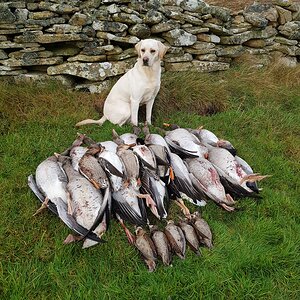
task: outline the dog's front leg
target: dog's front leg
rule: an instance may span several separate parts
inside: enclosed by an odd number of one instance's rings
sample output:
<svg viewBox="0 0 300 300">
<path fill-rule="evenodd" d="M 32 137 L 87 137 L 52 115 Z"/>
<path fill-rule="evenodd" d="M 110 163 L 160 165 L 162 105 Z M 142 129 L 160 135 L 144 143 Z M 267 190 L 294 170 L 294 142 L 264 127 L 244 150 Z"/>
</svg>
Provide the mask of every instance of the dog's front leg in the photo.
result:
<svg viewBox="0 0 300 300">
<path fill-rule="evenodd" d="M 137 126 L 138 126 L 138 118 L 139 102 L 141 102 L 135 99 L 131 98 L 131 121 L 132 125 Z"/>
<path fill-rule="evenodd" d="M 146 107 L 146 120 L 148 125 L 151 125 L 151 122 L 152 110 L 154 102 L 154 98 L 152 99 L 151 100 L 147 102 Z"/>
</svg>

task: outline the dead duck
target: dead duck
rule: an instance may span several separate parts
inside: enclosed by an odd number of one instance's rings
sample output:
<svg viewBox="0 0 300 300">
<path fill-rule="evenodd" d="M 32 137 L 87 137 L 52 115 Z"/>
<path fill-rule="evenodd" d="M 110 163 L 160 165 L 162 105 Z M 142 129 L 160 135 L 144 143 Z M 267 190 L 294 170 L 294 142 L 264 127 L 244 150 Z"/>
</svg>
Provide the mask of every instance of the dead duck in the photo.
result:
<svg viewBox="0 0 300 300">
<path fill-rule="evenodd" d="M 93 146 L 88 148 L 88 149 L 81 158 L 78 163 L 78 171 L 84 176 L 98 189 L 105 189 L 109 187 L 109 181 L 105 172 L 99 163 L 97 157 L 96 159 L 95 155 L 100 153 L 104 148 L 100 147 L 97 145 L 98 146 Z"/>
<path fill-rule="evenodd" d="M 198 236 L 200 243 L 204 245 L 210 249 L 213 247 L 212 238 L 212 233 L 210 228 L 207 222 L 201 217 L 199 212 L 197 211 L 191 215 L 190 222 L 191 224 L 194 228 Z"/>
<path fill-rule="evenodd" d="M 231 206 L 235 203 L 230 195 L 225 193 L 225 189 L 221 183 L 220 178 L 218 173 L 214 167 L 211 162 L 206 159 L 198 157 L 198 158 L 189 159 L 185 159 L 186 163 L 187 163 L 187 167 L 191 175 L 191 179 L 195 188 L 203 192 L 212 200 L 217 204 L 223 208 L 228 211 L 233 211 L 235 207 Z M 229 153 L 226 149 L 225 151 Z"/>
<path fill-rule="evenodd" d="M 159 230 L 157 226 L 155 225 L 150 225 L 150 230 L 151 238 L 155 246 L 157 254 L 161 259 L 164 265 L 168 266 L 171 264 L 172 256 L 172 250 L 168 240 L 167 237 L 163 231 Z"/>
<path fill-rule="evenodd" d="M 186 241 L 192 251 L 197 255 L 201 255 L 201 253 L 199 247 L 200 245 L 197 234 L 193 226 L 188 223 L 188 222 L 184 220 L 180 220 L 178 223 L 178 225 L 182 230 L 184 234 Z"/>
<path fill-rule="evenodd" d="M 164 234 L 165 233 L 172 248 L 176 255 L 182 259 L 185 259 L 186 247 L 186 240 L 183 232 L 181 228 L 175 224 L 173 220 L 169 220 L 164 230 Z"/>
<path fill-rule="evenodd" d="M 157 255 L 155 246 L 153 242 L 142 227 L 137 227 L 136 232 L 136 236 L 135 245 L 142 255 L 143 258 L 148 268 L 149 272 L 153 272 L 156 268 Z"/>
</svg>

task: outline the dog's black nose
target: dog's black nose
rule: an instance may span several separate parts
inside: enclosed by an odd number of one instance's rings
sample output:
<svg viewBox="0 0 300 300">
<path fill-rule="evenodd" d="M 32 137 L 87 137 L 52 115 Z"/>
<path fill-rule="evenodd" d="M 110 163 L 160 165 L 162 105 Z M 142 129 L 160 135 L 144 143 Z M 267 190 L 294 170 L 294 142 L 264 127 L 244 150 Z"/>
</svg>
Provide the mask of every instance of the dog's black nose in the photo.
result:
<svg viewBox="0 0 300 300">
<path fill-rule="evenodd" d="M 146 67 L 147 65 L 148 67 L 149 59 L 148 57 L 144 57 L 143 59 L 143 63 Z"/>
</svg>

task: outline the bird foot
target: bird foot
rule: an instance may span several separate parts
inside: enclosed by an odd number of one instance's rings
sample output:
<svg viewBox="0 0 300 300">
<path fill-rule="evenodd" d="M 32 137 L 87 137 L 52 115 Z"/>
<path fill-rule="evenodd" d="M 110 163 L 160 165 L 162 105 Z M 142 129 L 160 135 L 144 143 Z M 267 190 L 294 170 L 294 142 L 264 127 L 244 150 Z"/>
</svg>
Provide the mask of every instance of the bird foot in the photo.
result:
<svg viewBox="0 0 300 300">
<path fill-rule="evenodd" d="M 40 208 L 36 210 L 36 212 L 31 216 L 36 216 L 38 214 L 46 208 L 48 207 L 49 198 L 46 197 L 44 201 L 40 207 Z"/>
</svg>

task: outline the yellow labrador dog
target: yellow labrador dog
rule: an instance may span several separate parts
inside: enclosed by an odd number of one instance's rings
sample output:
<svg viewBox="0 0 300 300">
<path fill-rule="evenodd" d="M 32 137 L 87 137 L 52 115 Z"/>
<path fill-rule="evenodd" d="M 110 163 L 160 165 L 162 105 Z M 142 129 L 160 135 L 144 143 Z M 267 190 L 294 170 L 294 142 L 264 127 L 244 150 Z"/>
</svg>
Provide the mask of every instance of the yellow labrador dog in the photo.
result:
<svg viewBox="0 0 300 300">
<path fill-rule="evenodd" d="M 160 88 L 161 66 L 160 62 L 168 48 L 159 41 L 152 39 L 144 39 L 135 45 L 138 55 L 137 61 L 132 69 L 131 69 L 120 78 L 112 88 L 105 101 L 102 118 L 98 120 L 87 119 L 75 124 L 79 126 L 87 124 L 96 124 L 101 125 L 107 120 L 114 124 L 122 126 L 124 124 L 129 121 L 136 126 L 138 125 L 138 114 L 139 106 L 145 104 L 146 106 L 146 120 L 148 124 L 151 124 L 152 107 L 156 96 Z"/>
</svg>

